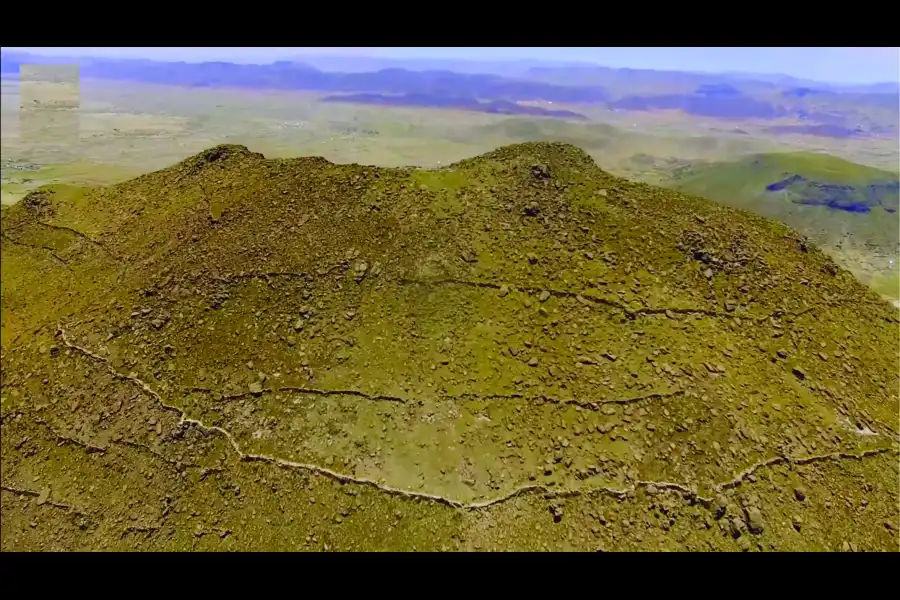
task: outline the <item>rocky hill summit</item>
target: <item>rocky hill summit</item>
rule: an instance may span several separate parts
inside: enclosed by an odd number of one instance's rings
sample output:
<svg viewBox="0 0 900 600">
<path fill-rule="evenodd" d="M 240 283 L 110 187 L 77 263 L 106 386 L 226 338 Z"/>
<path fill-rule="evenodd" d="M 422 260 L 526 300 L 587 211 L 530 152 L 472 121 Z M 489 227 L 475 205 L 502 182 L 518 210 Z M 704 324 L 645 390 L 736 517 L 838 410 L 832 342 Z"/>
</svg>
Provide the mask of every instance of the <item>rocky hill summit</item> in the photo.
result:
<svg viewBox="0 0 900 600">
<path fill-rule="evenodd" d="M 614 177 L 572 145 L 542 143 L 508 146 L 437 171 L 333 164 L 320 158 L 270 160 L 241 146 L 220 145 L 166 169 L 113 186 L 91 189 L 56 186 L 39 189 L 2 215 L 2 549 L 233 550 L 898 550 L 898 312 L 784 225 L 704 200 Z"/>
</svg>

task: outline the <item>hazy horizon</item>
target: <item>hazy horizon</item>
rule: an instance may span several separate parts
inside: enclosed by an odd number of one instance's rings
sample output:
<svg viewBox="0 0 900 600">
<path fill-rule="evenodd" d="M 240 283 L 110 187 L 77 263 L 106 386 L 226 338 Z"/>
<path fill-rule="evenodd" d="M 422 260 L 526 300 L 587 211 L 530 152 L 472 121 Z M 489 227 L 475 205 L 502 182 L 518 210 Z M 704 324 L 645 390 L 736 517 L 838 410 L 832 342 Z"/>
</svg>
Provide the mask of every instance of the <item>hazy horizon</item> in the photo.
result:
<svg viewBox="0 0 900 600">
<path fill-rule="evenodd" d="M 900 49 L 892 47 L 840 48 L 831 47 L 815 48 L 742 48 L 736 47 L 714 48 L 664 48 L 660 47 L 598 48 L 567 47 L 563 48 L 456 47 L 410 48 L 389 47 L 371 48 L 349 47 L 328 48 L 292 47 L 239 48 L 235 47 L 128 47 L 8 47 L 3 51 L 18 51 L 44 55 L 114 58 L 141 58 L 165 61 L 224 61 L 242 63 L 264 63 L 279 60 L 323 57 L 400 60 L 450 60 L 474 62 L 518 62 L 581 63 L 604 67 L 729 74 L 737 73 L 762 76 L 781 75 L 827 83 L 860 84 L 900 82 Z"/>
</svg>

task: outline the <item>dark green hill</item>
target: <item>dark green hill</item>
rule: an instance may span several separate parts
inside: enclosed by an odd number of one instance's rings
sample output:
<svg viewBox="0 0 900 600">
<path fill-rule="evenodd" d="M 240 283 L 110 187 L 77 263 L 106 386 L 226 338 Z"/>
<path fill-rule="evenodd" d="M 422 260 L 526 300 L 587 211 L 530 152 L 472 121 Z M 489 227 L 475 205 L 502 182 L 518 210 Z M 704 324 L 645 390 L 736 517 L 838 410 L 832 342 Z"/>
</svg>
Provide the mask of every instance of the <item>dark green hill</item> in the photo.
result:
<svg viewBox="0 0 900 600">
<path fill-rule="evenodd" d="M 851 231 L 875 244 L 896 247 L 900 223 L 898 187 L 900 183 L 897 174 L 857 164 L 825 154 L 801 153 L 774 153 L 754 155 L 732 162 L 712 163 L 679 170 L 668 184 L 679 190 L 707 197 L 720 202 L 780 220 L 805 233 L 825 239 Z M 835 227 L 835 223 L 843 223 L 844 227 Z"/>
<path fill-rule="evenodd" d="M 736 550 L 897 549 L 898 313 L 788 227 L 704 200 L 610 176 L 573 145 L 539 143 L 511 146 L 435 171 L 336 165 L 319 158 L 269 160 L 240 146 L 219 146 L 159 172 L 102 189 L 40 189 L 2 216 L 2 548 L 119 550 L 624 549 Z"/>
<path fill-rule="evenodd" d="M 747 210 L 785 223 L 817 243 L 840 263 L 884 296 L 896 300 L 900 297 L 900 222 L 897 173 L 872 168 L 824 154 L 804 153 L 775 153 L 754 155 L 736 161 L 712 163 L 675 168 L 663 185 L 685 192 L 704 196 L 730 206 Z"/>
</svg>

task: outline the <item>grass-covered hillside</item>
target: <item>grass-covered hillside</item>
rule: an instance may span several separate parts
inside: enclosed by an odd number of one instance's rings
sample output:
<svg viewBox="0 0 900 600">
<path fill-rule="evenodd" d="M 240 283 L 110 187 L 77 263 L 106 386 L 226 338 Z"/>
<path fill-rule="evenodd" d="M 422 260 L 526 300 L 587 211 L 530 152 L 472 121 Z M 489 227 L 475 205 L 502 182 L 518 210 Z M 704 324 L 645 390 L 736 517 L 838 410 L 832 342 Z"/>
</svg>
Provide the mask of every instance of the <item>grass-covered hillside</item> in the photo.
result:
<svg viewBox="0 0 900 600">
<path fill-rule="evenodd" d="M 2 379 L 0 385 L 2 488 L 0 546 L 4 550 L 898 550 L 898 312 L 799 235 L 781 224 L 692 196 L 611 176 L 574 145 L 538 143 L 509 146 L 436 170 L 337 165 L 320 158 L 270 159 L 236 145 L 217 146 L 165 169 L 104 188 L 42 187 L 2 213 Z"/>
<path fill-rule="evenodd" d="M 699 193 L 738 205 L 742 208 L 758 208 L 770 198 L 778 198 L 801 206 L 821 206 L 832 210 L 852 213 L 881 212 L 896 214 L 900 201 L 898 194 L 898 174 L 854 163 L 826 154 L 788 152 L 754 155 L 732 162 L 707 164 L 677 173 L 678 187 L 693 193 Z"/>
<path fill-rule="evenodd" d="M 896 277 L 900 266 L 900 203 L 898 174 L 854 163 L 826 154 L 804 153 L 772 153 L 749 156 L 739 160 L 677 168 L 664 185 L 684 192 L 704 196 L 727 205 L 747 210 L 786 223 L 825 248 L 838 260 L 887 296 L 900 299 L 900 280 Z"/>
</svg>

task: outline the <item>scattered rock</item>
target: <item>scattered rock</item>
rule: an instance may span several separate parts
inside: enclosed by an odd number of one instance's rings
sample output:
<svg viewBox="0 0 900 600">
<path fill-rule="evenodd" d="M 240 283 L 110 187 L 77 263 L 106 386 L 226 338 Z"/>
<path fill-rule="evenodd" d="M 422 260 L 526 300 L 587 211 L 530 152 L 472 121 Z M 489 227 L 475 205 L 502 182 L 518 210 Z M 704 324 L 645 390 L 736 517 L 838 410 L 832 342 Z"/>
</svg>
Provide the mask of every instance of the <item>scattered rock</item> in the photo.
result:
<svg viewBox="0 0 900 600">
<path fill-rule="evenodd" d="M 21 203 L 24 209 L 38 217 L 43 218 L 54 215 L 55 211 L 51 197 L 52 192 L 44 190 L 36 190 L 30 192 L 22 199 Z"/>
<path fill-rule="evenodd" d="M 735 516 L 728 521 L 729 531 L 732 537 L 736 539 L 740 538 L 744 530 L 745 526 L 744 521 Z"/>
<path fill-rule="evenodd" d="M 793 489 L 794 496 L 797 501 L 804 501 L 806 498 L 806 490 L 802 486 L 798 486 Z"/>
<path fill-rule="evenodd" d="M 716 519 L 720 519 L 726 514 L 727 510 L 727 501 L 725 497 L 719 494 L 715 499 L 713 505 L 714 511 L 714 515 Z"/>
<path fill-rule="evenodd" d="M 541 302 L 545 302 L 549 299 L 551 295 L 549 291 L 545 290 L 544 290 L 540 293 L 539 298 L 540 303 Z"/>
<path fill-rule="evenodd" d="M 530 202 L 524 209 L 524 213 L 526 216 L 535 217 L 540 213 L 540 208 L 537 202 Z"/>
<path fill-rule="evenodd" d="M 764 523 L 761 511 L 756 506 L 750 506 L 745 509 L 746 520 L 749 531 L 757 536 L 762 533 L 764 528 Z"/>
<path fill-rule="evenodd" d="M 255 395 L 259 395 L 263 392 L 263 388 L 261 383 L 257 381 L 249 384 L 249 391 Z"/>
<path fill-rule="evenodd" d="M 355 278 L 357 282 L 361 282 L 365 277 L 369 268 L 368 264 L 364 261 L 360 261 L 355 267 Z"/>
<path fill-rule="evenodd" d="M 561 501 L 556 503 L 550 503 L 549 509 L 553 517 L 554 522 L 558 523 L 562 520 L 564 513 L 563 505 Z"/>
<path fill-rule="evenodd" d="M 546 180 L 550 178 L 551 174 L 549 168 L 545 165 L 540 164 L 532 166 L 531 171 L 533 177 L 539 180 Z"/>
<path fill-rule="evenodd" d="M 168 316 L 163 315 L 159 317 L 155 318 L 151 321 L 151 325 L 158 330 L 162 328 L 169 320 Z"/>
</svg>

